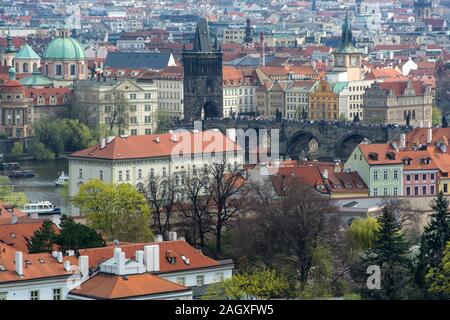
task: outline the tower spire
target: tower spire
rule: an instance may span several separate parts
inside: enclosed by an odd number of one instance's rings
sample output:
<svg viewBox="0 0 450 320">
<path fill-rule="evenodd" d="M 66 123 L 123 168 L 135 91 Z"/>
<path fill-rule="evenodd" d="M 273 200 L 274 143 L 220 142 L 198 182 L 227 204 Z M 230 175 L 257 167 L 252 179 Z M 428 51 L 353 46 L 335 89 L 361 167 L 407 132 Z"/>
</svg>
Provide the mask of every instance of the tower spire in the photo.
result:
<svg viewBox="0 0 450 320">
<path fill-rule="evenodd" d="M 211 46 L 209 36 L 209 32 L 208 27 L 207 20 L 203 18 L 201 18 L 198 22 L 196 29 L 196 34 L 195 34 L 193 50 L 195 52 L 211 52 Z"/>
</svg>

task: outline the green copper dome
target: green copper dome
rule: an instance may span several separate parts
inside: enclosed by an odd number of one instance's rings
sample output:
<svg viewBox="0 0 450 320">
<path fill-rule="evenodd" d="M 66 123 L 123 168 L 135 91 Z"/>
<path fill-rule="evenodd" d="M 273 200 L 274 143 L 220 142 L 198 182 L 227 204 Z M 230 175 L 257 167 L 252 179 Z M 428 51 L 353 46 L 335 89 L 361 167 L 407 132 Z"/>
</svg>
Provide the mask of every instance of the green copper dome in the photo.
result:
<svg viewBox="0 0 450 320">
<path fill-rule="evenodd" d="M 70 37 L 61 37 L 55 39 L 51 41 L 46 50 L 44 55 L 44 59 L 54 59 L 75 60 L 81 60 L 85 59 L 84 51 L 78 41 Z"/>
</svg>

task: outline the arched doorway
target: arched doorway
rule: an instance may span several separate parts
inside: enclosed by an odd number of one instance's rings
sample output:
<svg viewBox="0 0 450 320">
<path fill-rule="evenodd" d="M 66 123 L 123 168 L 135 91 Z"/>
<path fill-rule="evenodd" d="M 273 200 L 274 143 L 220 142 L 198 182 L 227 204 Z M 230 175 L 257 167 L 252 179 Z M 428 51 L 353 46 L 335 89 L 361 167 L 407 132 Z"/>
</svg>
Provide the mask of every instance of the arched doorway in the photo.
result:
<svg viewBox="0 0 450 320">
<path fill-rule="evenodd" d="M 220 117 L 219 112 L 217 108 L 213 103 L 210 102 L 206 102 L 202 108 L 201 113 L 201 118 L 203 119 L 218 118 Z"/>
</svg>

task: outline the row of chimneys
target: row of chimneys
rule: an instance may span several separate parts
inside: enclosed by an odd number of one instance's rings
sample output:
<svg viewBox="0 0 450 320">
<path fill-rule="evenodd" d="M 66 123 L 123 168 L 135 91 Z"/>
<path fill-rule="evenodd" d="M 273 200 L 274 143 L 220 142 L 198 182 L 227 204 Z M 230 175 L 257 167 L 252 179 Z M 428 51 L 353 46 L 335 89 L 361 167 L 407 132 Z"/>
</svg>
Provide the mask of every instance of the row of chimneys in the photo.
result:
<svg viewBox="0 0 450 320">
<path fill-rule="evenodd" d="M 78 259 L 80 272 L 83 278 L 86 278 L 89 274 L 89 260 L 88 256 L 80 256 Z M 23 266 L 24 262 L 23 257 L 23 253 L 20 251 L 16 251 L 15 256 L 15 269 L 16 273 L 20 276 L 24 276 Z M 58 263 L 63 264 L 65 271 L 70 272 L 71 270 L 71 266 L 70 261 L 63 261 L 63 256 L 62 252 L 58 251 L 52 251 L 52 257 L 55 258 Z"/>
<path fill-rule="evenodd" d="M 433 139 L 433 132 L 431 127 L 429 128 L 427 128 L 426 143 L 427 144 L 431 144 Z M 404 149 L 406 146 L 406 136 L 403 132 L 400 136 L 399 147 L 400 149 Z"/>
<path fill-rule="evenodd" d="M 50 219 L 54 224 L 59 225 L 60 222 L 59 217 L 58 215 L 51 215 Z M 11 217 L 11 224 L 17 224 L 18 222 L 18 218 L 16 214 L 12 212 Z M 39 219 L 39 214 L 37 213 L 32 213 L 29 215 L 31 219 Z M 0 217 L 1 215 L 1 208 L 0 210 Z"/>
</svg>

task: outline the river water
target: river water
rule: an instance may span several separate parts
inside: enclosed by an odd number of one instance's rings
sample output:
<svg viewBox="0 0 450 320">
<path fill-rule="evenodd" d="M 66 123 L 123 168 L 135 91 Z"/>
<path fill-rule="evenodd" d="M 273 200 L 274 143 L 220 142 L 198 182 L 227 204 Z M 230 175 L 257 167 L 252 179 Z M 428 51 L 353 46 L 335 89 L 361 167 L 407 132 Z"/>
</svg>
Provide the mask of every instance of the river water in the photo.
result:
<svg viewBox="0 0 450 320">
<path fill-rule="evenodd" d="M 18 179 L 10 179 L 11 184 L 14 186 L 14 190 L 20 192 L 24 192 L 27 198 L 28 202 L 49 201 L 56 207 L 60 207 L 62 213 L 68 213 L 69 204 L 64 198 L 60 191 L 62 189 L 56 187 L 54 183 L 55 179 L 57 179 L 63 170 L 68 175 L 68 164 L 67 159 L 58 159 L 50 161 L 19 161 L 21 168 L 34 170 L 36 174 L 34 178 Z"/>
</svg>

